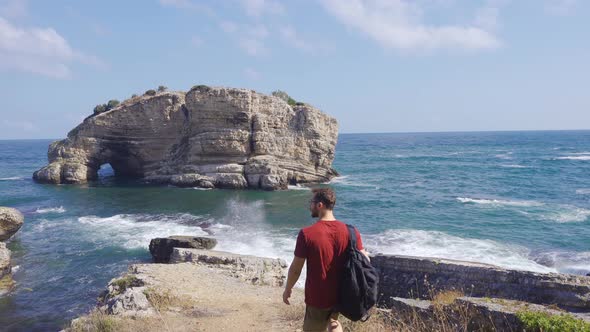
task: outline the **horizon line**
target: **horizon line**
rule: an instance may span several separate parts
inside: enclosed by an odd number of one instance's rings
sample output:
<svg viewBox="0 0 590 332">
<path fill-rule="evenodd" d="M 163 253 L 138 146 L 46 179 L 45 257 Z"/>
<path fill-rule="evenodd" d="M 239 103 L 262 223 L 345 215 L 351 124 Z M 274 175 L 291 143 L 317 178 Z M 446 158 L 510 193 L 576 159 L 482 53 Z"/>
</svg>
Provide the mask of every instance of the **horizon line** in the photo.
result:
<svg viewBox="0 0 590 332">
<path fill-rule="evenodd" d="M 448 133 L 498 133 L 521 132 L 546 132 L 575 131 L 590 131 L 590 129 L 514 129 L 512 130 L 453 130 L 431 131 L 402 131 L 380 132 L 381 131 L 373 132 L 343 132 L 337 135 L 365 134 L 417 134 Z M 0 141 L 32 140 L 60 140 L 68 137 L 64 137 L 62 138 L 0 138 Z"/>
</svg>

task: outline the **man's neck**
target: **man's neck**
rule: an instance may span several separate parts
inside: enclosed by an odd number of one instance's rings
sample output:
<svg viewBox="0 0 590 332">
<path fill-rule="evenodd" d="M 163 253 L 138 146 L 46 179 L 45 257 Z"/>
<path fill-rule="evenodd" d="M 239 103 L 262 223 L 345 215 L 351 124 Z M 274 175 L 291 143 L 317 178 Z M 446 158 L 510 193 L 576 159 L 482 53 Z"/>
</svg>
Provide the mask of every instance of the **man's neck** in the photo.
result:
<svg viewBox="0 0 590 332">
<path fill-rule="evenodd" d="M 320 215 L 318 221 L 332 221 L 336 220 L 332 211 L 329 210 L 324 213 Z"/>
</svg>

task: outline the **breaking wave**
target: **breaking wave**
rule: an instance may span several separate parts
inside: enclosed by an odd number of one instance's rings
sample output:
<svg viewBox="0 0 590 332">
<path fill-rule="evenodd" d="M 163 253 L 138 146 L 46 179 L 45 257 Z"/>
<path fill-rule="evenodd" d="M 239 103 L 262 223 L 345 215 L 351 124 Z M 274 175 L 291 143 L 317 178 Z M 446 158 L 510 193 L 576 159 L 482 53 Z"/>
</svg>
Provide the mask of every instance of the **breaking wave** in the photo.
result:
<svg viewBox="0 0 590 332">
<path fill-rule="evenodd" d="M 544 204 L 539 202 L 533 201 L 526 201 L 510 200 L 488 199 L 483 199 L 463 197 L 457 197 L 457 200 L 462 203 L 484 204 L 488 205 L 503 206 L 501 205 L 510 206 L 519 206 L 523 207 L 540 206 Z"/>
<path fill-rule="evenodd" d="M 65 213 L 66 211 L 66 209 L 62 206 L 58 207 L 44 208 L 40 208 L 36 209 L 35 213 L 39 214 L 54 213 Z"/>
<path fill-rule="evenodd" d="M 534 261 L 530 256 L 530 250 L 521 246 L 505 244 L 490 240 L 457 237 L 438 231 L 432 231 L 402 229 L 398 230 L 388 230 L 382 233 L 364 236 L 364 243 L 369 251 L 378 253 L 426 257 L 443 258 L 490 264 L 506 268 L 539 272 L 556 272 L 555 268 L 542 265 Z"/>
</svg>

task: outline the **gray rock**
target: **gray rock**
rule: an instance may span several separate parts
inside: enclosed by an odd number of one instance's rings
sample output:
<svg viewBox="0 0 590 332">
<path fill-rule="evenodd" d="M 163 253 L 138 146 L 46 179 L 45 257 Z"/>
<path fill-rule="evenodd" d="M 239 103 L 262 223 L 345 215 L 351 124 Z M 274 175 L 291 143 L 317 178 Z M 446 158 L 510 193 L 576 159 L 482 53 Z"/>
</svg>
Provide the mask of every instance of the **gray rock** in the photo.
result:
<svg viewBox="0 0 590 332">
<path fill-rule="evenodd" d="M 585 311 L 590 311 L 590 277 L 552 273 L 539 273 L 506 269 L 491 265 L 443 259 L 426 258 L 390 255 L 375 255 L 370 262 L 378 270 L 380 278 L 379 290 L 381 304 L 388 305 L 392 297 L 428 299 L 432 293 L 449 290 L 457 290 L 475 297 L 482 297 L 486 296 L 517 300 L 540 304 L 554 304 L 564 308 L 569 308 Z"/>
<path fill-rule="evenodd" d="M 11 208 L 4 207 L 0 207 L 0 241 L 6 241 L 18 231 L 22 226 L 24 222 L 24 217 L 18 210 Z"/>
<path fill-rule="evenodd" d="M 150 315 L 154 313 L 154 311 L 145 293 L 146 287 L 134 287 L 125 290 L 123 293 L 110 297 L 102 308 L 108 314 L 116 315 L 133 316 Z"/>
<path fill-rule="evenodd" d="M 0 297 L 10 292 L 14 285 L 13 280 L 12 282 L 11 273 L 10 250 L 6 248 L 6 244 L 0 241 Z"/>
<path fill-rule="evenodd" d="M 149 249 L 155 262 L 160 263 L 168 263 L 174 247 L 183 248 L 208 249 L 213 249 L 217 243 L 216 239 L 204 237 L 182 236 L 172 236 L 167 238 L 155 238 L 150 241 Z"/>
<path fill-rule="evenodd" d="M 7 275 L 10 275 L 11 271 L 10 252 L 9 248 L 7 250 L 6 244 L 2 242 L 0 242 L 0 279 Z"/>
<path fill-rule="evenodd" d="M 281 99 L 245 89 L 213 87 L 192 89 L 188 92 L 166 92 L 130 99 L 109 111 L 88 117 L 68 134 L 66 139 L 52 143 L 48 150 L 48 165 L 35 172 L 33 178 L 40 183 L 83 183 L 97 178 L 97 172 L 101 165 L 110 163 L 116 175 L 141 178 L 151 182 L 185 186 L 232 188 L 247 188 L 271 190 L 284 189 L 291 183 L 321 183 L 329 180 L 337 174 L 332 168 L 338 131 L 336 120 L 309 105 L 290 106 Z"/>
<path fill-rule="evenodd" d="M 264 258 L 260 257 L 245 255 L 241 255 L 218 251 L 201 250 L 197 249 L 174 248 L 170 260 L 171 263 L 189 262 L 204 265 L 223 270 L 228 274 L 239 279 L 259 285 L 282 286 L 286 279 L 286 271 L 287 265 L 285 261 L 281 259 Z"/>
</svg>

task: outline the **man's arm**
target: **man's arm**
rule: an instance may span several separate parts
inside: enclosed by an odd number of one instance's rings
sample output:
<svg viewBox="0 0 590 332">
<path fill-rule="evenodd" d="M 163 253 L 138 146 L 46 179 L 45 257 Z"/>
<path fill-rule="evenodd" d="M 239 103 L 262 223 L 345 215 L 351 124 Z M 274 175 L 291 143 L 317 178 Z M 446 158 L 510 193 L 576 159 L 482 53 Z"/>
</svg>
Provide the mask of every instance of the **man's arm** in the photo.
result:
<svg viewBox="0 0 590 332">
<path fill-rule="evenodd" d="M 364 255 L 368 260 L 370 263 L 370 259 L 369 254 L 366 250 L 366 249 L 363 248 L 363 249 L 359 251 L 363 254 L 364 254 Z"/>
<path fill-rule="evenodd" d="M 288 276 L 284 292 L 283 293 L 283 302 L 286 304 L 290 304 L 288 299 L 289 299 L 291 295 L 292 289 L 299 278 L 304 264 L 305 262 L 305 258 L 295 256 L 292 262 L 288 272 Z"/>
</svg>

